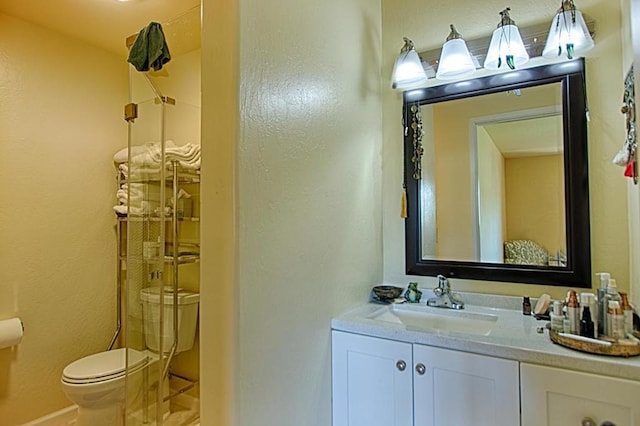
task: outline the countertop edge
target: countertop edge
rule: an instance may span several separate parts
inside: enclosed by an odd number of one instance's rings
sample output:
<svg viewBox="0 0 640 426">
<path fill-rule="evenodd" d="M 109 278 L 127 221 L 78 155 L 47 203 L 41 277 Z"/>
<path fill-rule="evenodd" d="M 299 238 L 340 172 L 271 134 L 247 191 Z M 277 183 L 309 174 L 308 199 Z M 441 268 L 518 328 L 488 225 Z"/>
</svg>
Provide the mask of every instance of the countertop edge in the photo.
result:
<svg viewBox="0 0 640 426">
<path fill-rule="evenodd" d="M 537 322 L 532 318 L 523 318 L 517 327 L 501 327 L 497 336 L 475 336 L 471 335 L 408 330 L 403 325 L 386 323 L 379 321 L 370 320 L 366 317 L 375 309 L 381 309 L 380 305 L 366 304 L 331 320 L 331 330 L 347 332 L 416 344 L 421 344 L 454 350 L 508 359 L 516 361 L 625 379 L 640 381 L 640 357 L 629 358 L 594 355 L 573 350 L 551 342 L 546 331 L 542 335 L 536 332 L 537 327 L 547 323 L 542 321 Z M 502 310 L 503 315 L 512 316 L 509 321 L 518 321 L 518 311 L 509 312 Z"/>
</svg>

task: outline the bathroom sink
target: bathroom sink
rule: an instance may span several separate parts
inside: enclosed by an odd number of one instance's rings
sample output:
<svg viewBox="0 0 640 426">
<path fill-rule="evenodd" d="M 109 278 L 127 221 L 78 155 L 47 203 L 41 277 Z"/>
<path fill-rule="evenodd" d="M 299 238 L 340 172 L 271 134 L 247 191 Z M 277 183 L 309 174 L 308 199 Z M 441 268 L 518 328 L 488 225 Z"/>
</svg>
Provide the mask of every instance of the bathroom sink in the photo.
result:
<svg viewBox="0 0 640 426">
<path fill-rule="evenodd" d="M 434 332 L 449 332 L 479 335 L 489 335 L 496 323 L 498 318 L 496 315 L 438 308 L 434 308 L 423 305 L 394 304 L 379 310 L 370 315 L 369 318 L 375 320 L 405 325 L 408 330 L 418 330 Z"/>
</svg>

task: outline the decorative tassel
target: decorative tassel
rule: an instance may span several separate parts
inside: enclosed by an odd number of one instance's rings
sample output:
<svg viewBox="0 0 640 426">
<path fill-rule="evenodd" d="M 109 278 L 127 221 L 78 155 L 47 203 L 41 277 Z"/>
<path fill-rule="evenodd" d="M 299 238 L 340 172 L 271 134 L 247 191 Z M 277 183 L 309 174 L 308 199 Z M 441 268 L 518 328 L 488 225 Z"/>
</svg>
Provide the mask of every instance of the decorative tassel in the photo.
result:
<svg viewBox="0 0 640 426">
<path fill-rule="evenodd" d="M 407 199 L 406 188 L 403 184 L 401 199 L 401 210 L 400 217 L 404 219 L 408 217 L 407 212 Z"/>
</svg>

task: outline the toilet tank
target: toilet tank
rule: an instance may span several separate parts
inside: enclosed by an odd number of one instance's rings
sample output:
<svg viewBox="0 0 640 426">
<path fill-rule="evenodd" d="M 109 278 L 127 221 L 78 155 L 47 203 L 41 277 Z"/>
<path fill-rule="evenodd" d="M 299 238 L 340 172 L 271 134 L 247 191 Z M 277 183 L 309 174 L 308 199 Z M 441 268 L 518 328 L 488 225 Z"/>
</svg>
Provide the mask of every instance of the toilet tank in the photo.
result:
<svg viewBox="0 0 640 426">
<path fill-rule="evenodd" d="M 199 301 L 199 294 L 178 289 L 178 345 L 175 353 L 186 351 L 192 348 L 195 340 Z M 155 352 L 159 352 L 160 340 L 160 315 L 161 311 L 160 296 L 160 287 L 142 288 L 140 295 L 142 306 L 144 330 L 147 348 Z M 163 332 L 163 352 L 170 352 L 173 342 L 173 316 L 174 296 L 172 287 L 164 287 Z"/>
</svg>

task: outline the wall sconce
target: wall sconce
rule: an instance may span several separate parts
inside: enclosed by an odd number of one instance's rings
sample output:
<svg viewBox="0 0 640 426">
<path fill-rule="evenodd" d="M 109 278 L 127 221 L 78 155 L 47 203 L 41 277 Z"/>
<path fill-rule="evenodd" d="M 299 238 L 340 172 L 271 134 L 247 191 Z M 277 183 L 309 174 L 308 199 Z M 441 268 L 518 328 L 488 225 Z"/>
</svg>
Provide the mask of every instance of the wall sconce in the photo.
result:
<svg viewBox="0 0 640 426">
<path fill-rule="evenodd" d="M 563 49 L 568 59 L 572 59 L 576 55 L 580 55 L 593 47 L 594 43 L 581 12 L 575 8 L 574 0 L 564 0 L 552 22 L 546 44 L 542 54 L 545 58 L 556 58 L 562 55 Z"/>
<path fill-rule="evenodd" d="M 468 76 L 474 73 L 476 68 L 470 54 L 465 42 L 460 34 L 456 30 L 454 26 L 450 25 L 451 31 L 443 47 L 438 65 L 436 76 L 437 79 L 446 80 L 460 78 Z"/>
<path fill-rule="evenodd" d="M 493 33 L 487 54 L 484 64 L 485 69 L 495 70 L 499 69 L 505 64 L 512 70 L 528 62 L 529 56 L 524 45 L 518 28 L 510 17 L 509 12 L 511 8 L 507 8 L 500 12 L 501 20 L 496 29 Z"/>
<path fill-rule="evenodd" d="M 395 62 L 392 75 L 392 88 L 402 90 L 411 88 L 419 85 L 425 83 L 428 79 L 419 56 L 414 47 L 413 42 L 404 36 L 404 44 Z"/>
</svg>

